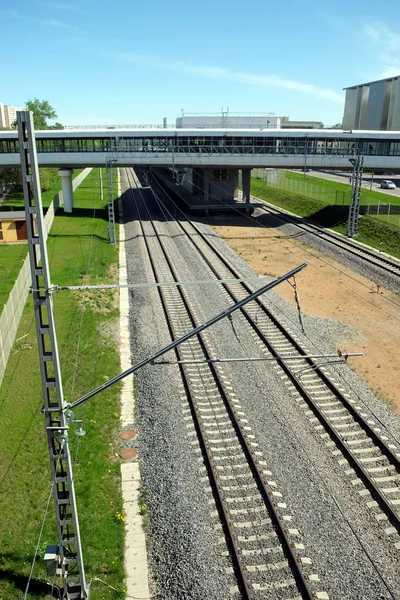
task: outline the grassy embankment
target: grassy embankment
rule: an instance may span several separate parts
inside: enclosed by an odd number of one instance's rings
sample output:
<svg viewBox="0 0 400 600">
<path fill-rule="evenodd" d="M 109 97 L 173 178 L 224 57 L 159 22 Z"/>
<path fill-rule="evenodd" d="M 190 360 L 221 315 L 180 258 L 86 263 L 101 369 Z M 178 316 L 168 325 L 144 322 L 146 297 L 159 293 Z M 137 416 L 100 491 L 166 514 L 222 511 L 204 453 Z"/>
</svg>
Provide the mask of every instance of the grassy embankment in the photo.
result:
<svg viewBox="0 0 400 600">
<path fill-rule="evenodd" d="M 295 214 L 309 219 L 324 226 L 344 234 L 346 234 L 348 214 L 348 205 L 330 205 L 321 201 L 291 192 L 268 186 L 263 180 L 252 178 L 251 183 L 251 194 L 270 203 L 283 208 Z M 365 215 L 359 219 L 359 231 L 357 240 L 400 258 L 400 233 L 399 228 L 379 220 L 374 217 Z M 329 186 L 328 189 L 342 189 L 342 185 L 349 194 L 350 186 L 313 177 L 307 176 L 306 180 L 310 183 Z M 387 196 L 378 192 L 368 192 L 380 196 L 384 196 L 387 202 Z M 303 175 L 296 173 L 290 173 L 291 176 L 303 178 Z M 331 183 L 340 188 L 331 187 Z"/>
<path fill-rule="evenodd" d="M 43 403 L 37 353 L 37 346 L 32 301 L 29 296 L 16 338 L 29 334 L 14 345 L 0 392 L 0 599 L 7 600 L 22 600 L 50 489 L 50 470 L 43 416 L 40 411 Z M 75 465 L 74 474 L 87 579 L 98 577 L 121 591 L 123 586 L 123 521 L 120 488 L 119 464 L 115 457 L 119 419 L 119 387 L 115 386 L 75 410 L 75 418 L 84 420 L 83 426 L 87 433 L 79 445 L 72 425 L 70 430 L 71 450 Z M 120 371 L 116 336 L 118 313 L 116 292 L 108 290 L 92 292 L 60 292 L 53 296 L 65 398 L 74 400 Z M 48 249 L 52 281 L 57 284 L 115 282 L 117 275 L 117 249 L 108 243 L 106 199 L 101 203 L 99 197 L 99 170 L 95 169 L 75 192 L 75 209 L 72 216 L 64 215 L 61 210 L 55 218 L 48 242 Z M 30 588 L 29 600 L 50 598 L 43 562 L 43 552 L 47 544 L 57 543 L 54 508 L 51 501 Z M 91 600 L 124 598 L 123 591 L 117 592 L 99 582 L 94 582 L 91 593 Z"/>
<path fill-rule="evenodd" d="M 0 313 L 7 300 L 10 292 L 24 260 L 27 254 L 27 244 L 16 244 L 14 245 L 0 245 Z M 4 202 L 0 206 L 0 211 L 5 210 L 24 210 L 24 203 L 23 192 L 8 196 Z M 57 178 L 57 181 L 47 190 L 42 192 L 42 200 L 44 208 L 47 209 L 53 198 L 61 189 L 61 178 Z M 74 171 L 74 177 L 80 173 L 83 169 L 78 169 Z"/>
<path fill-rule="evenodd" d="M 338 193 L 338 203 L 343 204 L 348 206 L 350 202 L 351 192 L 351 186 L 345 178 L 343 183 L 322 178 L 308 175 L 304 178 L 304 174 L 294 171 L 285 171 L 285 178 L 308 183 L 319 186 L 326 191 L 331 190 Z M 370 189 L 368 187 L 369 183 L 363 180 L 360 198 L 362 206 L 366 206 L 369 204 L 378 204 L 385 205 L 389 204 L 400 205 L 400 197 Z M 383 214 L 374 217 L 387 221 L 387 215 Z M 399 214 L 392 217 L 398 222 Z M 349 171 L 349 177 L 352 175 Z"/>
</svg>

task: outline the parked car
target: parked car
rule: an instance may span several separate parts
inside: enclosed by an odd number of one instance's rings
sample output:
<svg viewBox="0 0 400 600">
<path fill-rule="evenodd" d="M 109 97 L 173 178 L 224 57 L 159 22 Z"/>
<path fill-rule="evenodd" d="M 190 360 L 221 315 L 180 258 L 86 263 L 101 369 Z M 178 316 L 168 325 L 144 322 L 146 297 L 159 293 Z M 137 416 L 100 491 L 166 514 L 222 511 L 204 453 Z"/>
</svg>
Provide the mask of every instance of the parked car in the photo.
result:
<svg viewBox="0 0 400 600">
<path fill-rule="evenodd" d="M 395 183 L 389 180 L 382 180 L 381 183 L 380 187 L 386 189 L 396 189 L 396 187 Z"/>
</svg>

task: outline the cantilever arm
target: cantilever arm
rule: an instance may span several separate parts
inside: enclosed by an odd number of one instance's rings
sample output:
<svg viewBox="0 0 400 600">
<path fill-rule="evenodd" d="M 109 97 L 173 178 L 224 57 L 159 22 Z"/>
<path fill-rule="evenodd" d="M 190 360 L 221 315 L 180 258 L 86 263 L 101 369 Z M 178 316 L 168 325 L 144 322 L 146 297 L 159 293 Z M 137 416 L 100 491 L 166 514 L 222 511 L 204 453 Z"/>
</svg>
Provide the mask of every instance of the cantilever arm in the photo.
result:
<svg viewBox="0 0 400 600">
<path fill-rule="evenodd" d="M 227 317 L 261 295 L 293 276 L 307 266 L 307 262 L 302 264 L 282 276 L 267 284 L 233 305 L 228 309 L 220 313 L 201 325 L 190 331 L 155 353 L 143 359 L 130 368 L 101 385 L 74 402 L 65 405 L 64 410 L 71 409 L 81 404 L 94 396 L 107 389 L 125 377 L 136 372 L 140 369 L 176 347 L 209 327 L 222 319 Z"/>
</svg>

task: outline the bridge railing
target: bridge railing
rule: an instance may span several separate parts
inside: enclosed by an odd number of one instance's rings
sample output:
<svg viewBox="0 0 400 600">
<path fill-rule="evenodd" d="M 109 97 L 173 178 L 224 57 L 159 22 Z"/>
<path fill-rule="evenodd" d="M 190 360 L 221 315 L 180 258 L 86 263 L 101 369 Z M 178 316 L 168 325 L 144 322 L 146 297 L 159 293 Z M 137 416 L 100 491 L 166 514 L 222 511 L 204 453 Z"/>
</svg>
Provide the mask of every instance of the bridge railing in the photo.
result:
<svg viewBox="0 0 400 600">
<path fill-rule="evenodd" d="M 162 146 L 140 145 L 125 145 L 105 144 L 102 150 L 94 150 L 97 151 L 109 152 L 117 154 L 134 154 L 138 153 L 151 155 L 164 153 L 189 156 L 194 154 L 211 156 L 220 155 L 270 155 L 293 156 L 303 156 L 307 157 L 316 156 L 354 156 L 357 152 L 353 149 L 338 148 L 316 149 L 308 151 L 301 146 L 288 148 L 271 146 L 258 146 L 254 145 L 250 146 L 240 145 L 217 145 L 213 146 L 203 145 L 183 145 L 185 144 Z"/>
<path fill-rule="evenodd" d="M 64 130 L 79 130 L 102 129 L 108 129 L 112 130 L 117 129 L 165 129 L 164 125 L 158 124 L 122 124 L 106 125 L 68 125 L 64 126 Z"/>
</svg>

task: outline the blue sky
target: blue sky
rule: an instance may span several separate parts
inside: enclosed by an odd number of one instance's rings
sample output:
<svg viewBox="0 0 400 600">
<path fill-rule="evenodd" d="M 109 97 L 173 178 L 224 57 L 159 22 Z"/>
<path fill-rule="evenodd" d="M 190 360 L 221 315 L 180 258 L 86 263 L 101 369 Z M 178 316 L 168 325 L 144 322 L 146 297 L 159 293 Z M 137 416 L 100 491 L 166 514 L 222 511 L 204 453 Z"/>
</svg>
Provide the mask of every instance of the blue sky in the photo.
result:
<svg viewBox="0 0 400 600">
<path fill-rule="evenodd" d="M 110 124 L 161 123 L 164 116 L 172 125 L 180 112 L 217 112 L 228 107 L 231 112 L 269 112 L 300 120 L 322 120 L 327 127 L 342 120 L 344 87 L 400 73 L 400 0 L 371 1 L 367 0 L 287 0 L 280 2 L 264 0 L 203 0 L 196 2 L 188 0 L 115 0 L 111 3 L 100 0 L 15 0 L 11 3 L 0 0 L 0 47 L 2 59 L 0 74 L 0 103 L 19 105 L 34 97 L 48 100 L 58 113 L 59 121 L 65 124 Z"/>
</svg>

